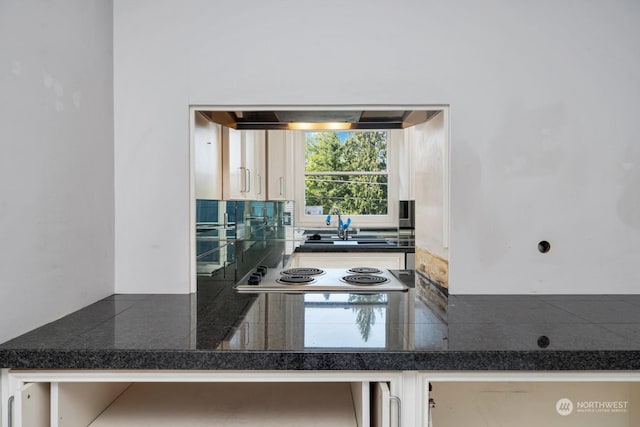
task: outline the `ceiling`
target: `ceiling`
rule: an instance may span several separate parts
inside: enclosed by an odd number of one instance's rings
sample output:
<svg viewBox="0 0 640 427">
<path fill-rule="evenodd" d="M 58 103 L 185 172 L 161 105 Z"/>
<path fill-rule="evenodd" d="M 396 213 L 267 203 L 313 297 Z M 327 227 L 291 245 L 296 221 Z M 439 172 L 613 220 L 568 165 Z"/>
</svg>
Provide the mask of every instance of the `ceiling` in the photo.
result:
<svg viewBox="0 0 640 427">
<path fill-rule="evenodd" d="M 214 122 L 236 129 L 244 130 L 267 129 L 279 129 L 283 130 L 302 129 L 402 129 L 425 122 L 441 110 L 349 110 L 270 110 L 268 111 L 200 111 Z"/>
</svg>

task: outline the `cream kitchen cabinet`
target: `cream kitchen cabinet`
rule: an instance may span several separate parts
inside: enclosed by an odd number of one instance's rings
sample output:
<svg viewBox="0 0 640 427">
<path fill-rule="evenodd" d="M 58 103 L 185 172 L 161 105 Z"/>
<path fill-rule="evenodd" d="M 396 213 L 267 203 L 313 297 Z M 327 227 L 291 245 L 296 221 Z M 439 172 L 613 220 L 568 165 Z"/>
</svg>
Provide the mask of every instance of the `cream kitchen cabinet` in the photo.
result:
<svg viewBox="0 0 640 427">
<path fill-rule="evenodd" d="M 267 195 L 269 200 L 293 200 L 294 196 L 293 155 L 292 137 L 291 132 L 274 130 L 270 130 L 267 134 Z"/>
<path fill-rule="evenodd" d="M 252 200 L 267 200 L 267 179 L 266 156 L 266 131 L 255 130 L 257 131 L 246 131 L 252 148 L 252 156 L 249 163 L 252 168 L 253 178 L 253 192 L 250 193 Z"/>
<path fill-rule="evenodd" d="M 416 154 L 415 131 L 414 127 L 406 129 L 402 138 L 398 138 L 398 163 L 399 181 L 398 200 L 415 200 L 414 169 L 414 161 Z"/>
<path fill-rule="evenodd" d="M 194 164 L 195 186 L 195 195 L 196 199 L 200 199 L 217 200 L 222 199 L 222 155 L 221 126 L 213 122 L 207 117 L 200 112 L 196 112 L 195 117 L 193 139 L 194 137 Z"/>
<path fill-rule="evenodd" d="M 332 372 L 260 371 L 42 371 L 7 371 L 3 373 L 8 379 L 11 396 L 8 403 L 11 412 L 3 425 L 11 427 L 37 427 L 41 426 L 64 427 L 87 426 L 98 427 L 155 426 L 268 426 L 366 427 L 373 426 L 396 426 L 397 413 L 391 408 L 401 400 L 391 394 L 401 391 L 402 382 L 400 373 L 336 371 Z M 387 392 L 381 396 L 370 390 L 379 388 Z"/>
<path fill-rule="evenodd" d="M 266 200 L 266 188 L 265 145 L 266 138 L 265 131 L 255 130 L 239 130 L 223 127 L 222 131 L 223 163 L 223 199 L 228 200 Z"/>
</svg>

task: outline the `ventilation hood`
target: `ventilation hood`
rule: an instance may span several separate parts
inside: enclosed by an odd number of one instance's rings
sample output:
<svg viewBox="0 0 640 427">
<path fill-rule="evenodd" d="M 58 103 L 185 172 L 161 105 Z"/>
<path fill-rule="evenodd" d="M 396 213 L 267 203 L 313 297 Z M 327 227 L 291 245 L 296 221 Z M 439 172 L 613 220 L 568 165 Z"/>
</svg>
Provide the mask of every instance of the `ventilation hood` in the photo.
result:
<svg viewBox="0 0 640 427">
<path fill-rule="evenodd" d="M 248 111 L 200 111 L 215 122 L 225 126 L 240 130 L 250 130 L 273 129 L 285 130 L 300 129 L 367 129 L 371 130 L 380 129 L 402 129 L 425 122 L 441 110 L 354 110 L 350 111 L 342 110 L 282 110 Z"/>
</svg>

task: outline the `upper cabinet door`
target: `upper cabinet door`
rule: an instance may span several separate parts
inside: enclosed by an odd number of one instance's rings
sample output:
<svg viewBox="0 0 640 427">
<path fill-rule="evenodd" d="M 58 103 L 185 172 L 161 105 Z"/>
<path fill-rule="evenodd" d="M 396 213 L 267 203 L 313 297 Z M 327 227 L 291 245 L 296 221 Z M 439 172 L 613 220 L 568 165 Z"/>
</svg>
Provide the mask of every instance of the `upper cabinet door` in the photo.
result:
<svg viewBox="0 0 640 427">
<path fill-rule="evenodd" d="M 244 199 L 247 186 L 247 172 L 244 163 L 243 145 L 244 145 L 242 132 L 224 126 L 222 130 L 223 144 L 223 199 L 228 200 L 233 200 Z"/>
<path fill-rule="evenodd" d="M 251 131 L 245 131 L 246 138 L 245 149 L 245 167 L 249 169 L 248 178 L 250 181 L 247 197 L 253 200 L 267 200 L 266 181 L 266 168 L 265 164 L 266 142 L 266 131 L 262 130 L 253 130 Z"/>
<path fill-rule="evenodd" d="M 217 200 L 222 198 L 222 155 L 221 132 L 221 126 L 209 120 L 200 113 L 195 114 L 194 132 L 193 136 L 194 140 L 195 191 L 195 195 L 196 199 L 200 199 Z"/>
<path fill-rule="evenodd" d="M 291 140 L 286 131 L 269 130 L 267 134 L 267 174 L 268 178 L 267 189 L 267 195 L 269 200 L 293 200 L 293 162 L 292 158 L 293 154 Z"/>
<path fill-rule="evenodd" d="M 223 132 L 223 199 L 228 200 L 266 200 L 265 158 L 265 131 L 237 130 L 224 127 Z"/>
<path fill-rule="evenodd" d="M 415 126 L 408 128 L 404 130 L 404 137 L 400 143 L 398 149 L 398 169 L 399 187 L 398 200 L 415 200 L 414 173 L 414 159 L 416 154 L 415 141 Z"/>
</svg>

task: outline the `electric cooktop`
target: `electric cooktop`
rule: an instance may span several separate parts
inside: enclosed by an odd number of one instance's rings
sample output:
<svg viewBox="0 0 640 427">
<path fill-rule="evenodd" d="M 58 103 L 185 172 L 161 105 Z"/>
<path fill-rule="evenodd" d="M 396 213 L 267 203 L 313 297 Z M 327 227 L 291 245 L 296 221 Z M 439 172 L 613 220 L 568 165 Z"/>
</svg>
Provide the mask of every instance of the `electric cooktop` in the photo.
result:
<svg viewBox="0 0 640 427">
<path fill-rule="evenodd" d="M 323 269 L 306 267 L 282 269 L 269 269 L 261 265 L 244 283 L 236 285 L 235 289 L 239 292 L 287 292 L 291 293 L 310 292 L 339 292 L 362 293 L 374 293 L 394 291 L 406 291 L 407 287 L 386 269 L 380 269 L 372 267 L 334 268 L 327 268 Z"/>
</svg>

